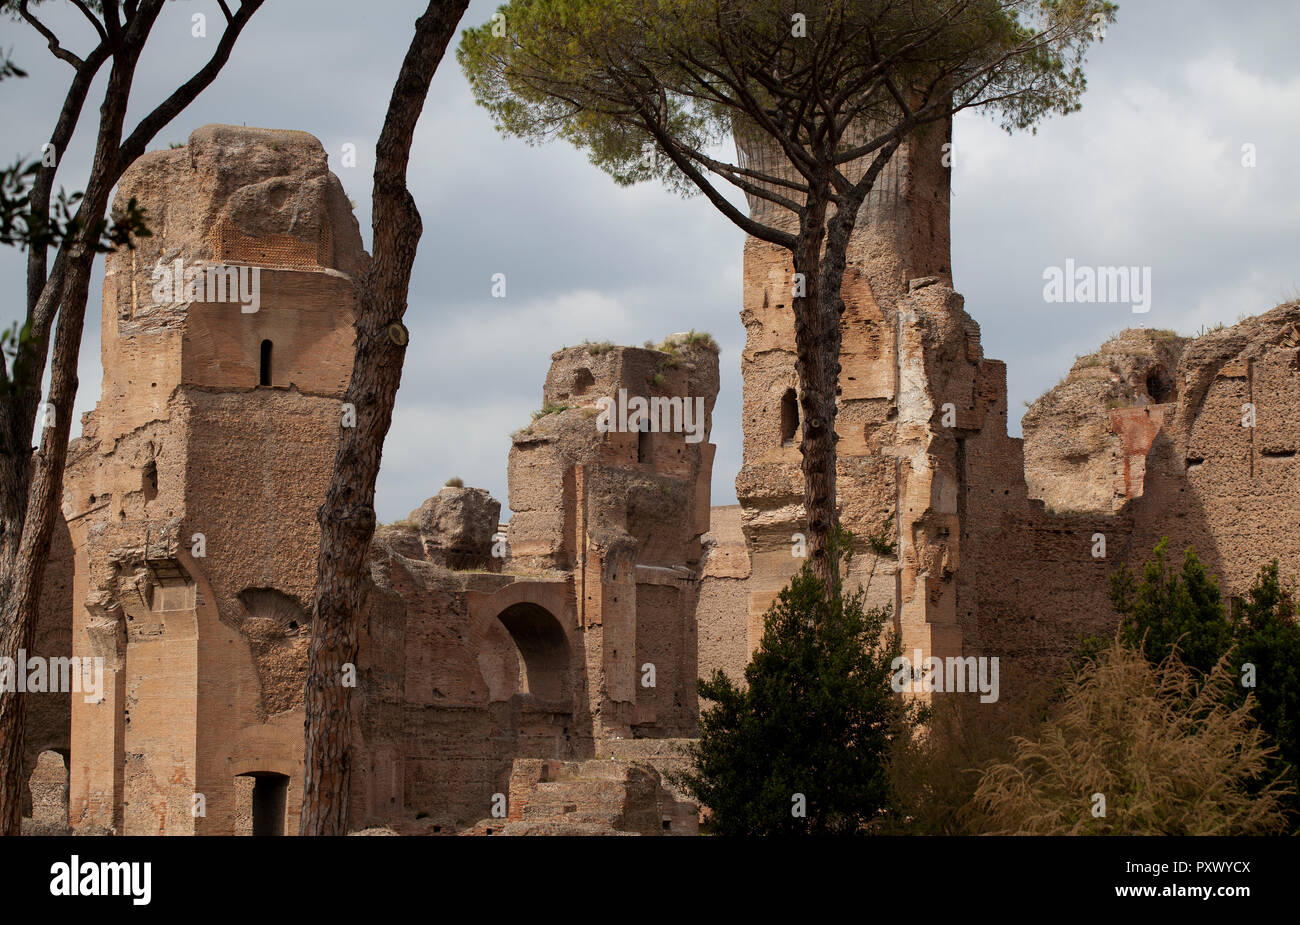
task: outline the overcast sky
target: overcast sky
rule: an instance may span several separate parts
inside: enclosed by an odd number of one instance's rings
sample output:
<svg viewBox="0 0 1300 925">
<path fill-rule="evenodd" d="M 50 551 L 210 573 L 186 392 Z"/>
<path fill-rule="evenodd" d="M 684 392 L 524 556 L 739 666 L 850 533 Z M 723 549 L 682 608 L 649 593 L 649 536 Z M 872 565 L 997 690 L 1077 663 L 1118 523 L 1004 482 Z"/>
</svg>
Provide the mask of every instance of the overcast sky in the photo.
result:
<svg viewBox="0 0 1300 925">
<path fill-rule="evenodd" d="M 1092 352 L 1108 335 L 1137 324 L 1189 332 L 1261 312 L 1300 293 L 1300 5 L 1293 0 L 1122 0 L 1118 21 L 1091 55 L 1083 111 L 1044 123 L 1037 135 L 1008 136 L 979 115 L 963 115 L 955 125 L 952 230 L 955 283 L 982 329 L 985 355 L 1008 363 L 1010 424 L 1017 435 L 1024 404 L 1060 380 L 1077 354 Z M 505 501 L 509 437 L 538 406 L 551 351 L 589 339 L 634 344 L 692 328 L 712 332 L 721 346 L 722 384 L 714 419 L 714 504 L 735 503 L 734 479 L 740 465 L 741 233 L 702 199 L 683 200 L 651 185 L 622 190 L 568 145 L 529 146 L 497 135 L 449 53 L 436 78 L 416 136 L 409 182 L 425 222 L 406 316 L 412 339 L 379 480 L 377 508 L 383 522 L 404 516 L 455 474 Z M 183 141 L 196 126 L 216 122 L 305 130 L 320 138 L 357 211 L 367 245 L 373 146 L 396 72 L 424 0 L 270 0 L 246 29 L 221 77 L 159 137 L 154 148 Z M 0 160 L 39 155 L 71 75 L 26 25 L 0 19 L 0 43 L 31 76 L 0 83 Z M 221 16 L 214 0 L 178 0 L 165 10 L 138 70 L 131 121 L 139 119 L 211 53 Z M 1136 315 L 1125 305 L 1045 304 L 1043 270 L 1071 259 L 1083 266 L 1151 266 L 1154 296 L 1149 314 Z M 100 392 L 98 297 L 101 265 L 90 303 L 77 412 L 93 409 Z M 92 95 L 77 144 L 65 157 L 59 179 L 70 189 L 84 188 L 98 98 Z M 21 315 L 22 256 L 6 249 L 0 256 L 5 326 Z M 81 50 L 90 44 L 89 26 L 55 0 L 40 11 Z M 497 4 L 474 0 L 462 25 L 483 23 Z M 191 15 L 207 13 L 209 37 L 191 37 Z M 506 273 L 507 299 L 491 299 L 492 275 Z M 339 165 L 345 142 L 359 149 L 357 167 Z M 1241 164 L 1244 144 L 1255 145 L 1256 167 Z"/>
</svg>

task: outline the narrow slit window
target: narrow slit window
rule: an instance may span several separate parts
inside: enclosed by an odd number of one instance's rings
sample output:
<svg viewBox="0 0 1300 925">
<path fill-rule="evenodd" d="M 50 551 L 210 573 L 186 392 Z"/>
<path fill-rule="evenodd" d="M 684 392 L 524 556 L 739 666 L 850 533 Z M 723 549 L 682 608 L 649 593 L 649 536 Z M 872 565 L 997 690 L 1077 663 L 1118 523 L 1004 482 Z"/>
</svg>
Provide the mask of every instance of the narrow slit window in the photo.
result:
<svg viewBox="0 0 1300 925">
<path fill-rule="evenodd" d="M 270 386 L 272 382 L 272 341 L 268 339 L 261 342 L 260 357 L 260 375 L 259 384 L 263 386 Z"/>
<path fill-rule="evenodd" d="M 792 446 L 799 427 L 799 411 L 796 393 L 794 389 L 787 389 L 781 399 L 781 442 L 783 446 Z"/>
</svg>

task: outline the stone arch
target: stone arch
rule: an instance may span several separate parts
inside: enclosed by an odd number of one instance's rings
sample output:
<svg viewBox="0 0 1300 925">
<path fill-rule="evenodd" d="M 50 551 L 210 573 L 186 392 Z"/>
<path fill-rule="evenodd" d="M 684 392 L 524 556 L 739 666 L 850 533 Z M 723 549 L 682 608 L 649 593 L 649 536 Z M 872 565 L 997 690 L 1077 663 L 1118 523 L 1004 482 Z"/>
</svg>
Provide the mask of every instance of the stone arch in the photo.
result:
<svg viewBox="0 0 1300 925">
<path fill-rule="evenodd" d="M 559 621 L 549 610 L 536 603 L 525 601 L 509 605 L 497 615 L 497 620 L 506 628 L 519 653 L 521 660 L 520 690 L 541 700 L 553 702 L 568 701 L 571 697 L 569 648 L 567 637 Z"/>
</svg>

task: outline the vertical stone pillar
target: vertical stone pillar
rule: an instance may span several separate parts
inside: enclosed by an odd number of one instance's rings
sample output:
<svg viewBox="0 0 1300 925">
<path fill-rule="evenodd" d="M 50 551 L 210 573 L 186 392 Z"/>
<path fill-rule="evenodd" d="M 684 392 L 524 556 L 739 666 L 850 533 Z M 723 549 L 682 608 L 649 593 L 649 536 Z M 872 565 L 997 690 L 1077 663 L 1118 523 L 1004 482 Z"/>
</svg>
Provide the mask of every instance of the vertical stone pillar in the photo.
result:
<svg viewBox="0 0 1300 925">
<path fill-rule="evenodd" d="M 914 283 L 930 276 L 943 287 L 951 284 L 949 217 L 950 173 L 945 156 L 952 125 L 943 121 L 917 131 L 897 151 L 865 201 L 849 246 L 841 294 L 845 302 L 837 419 L 837 500 L 842 523 L 859 537 L 858 554 L 846 581 L 867 584 L 868 605 L 892 604 L 907 649 L 920 648 L 925 655 L 960 651 L 954 584 L 946 578 L 956 566 L 959 483 L 953 439 L 935 439 L 933 420 L 941 400 L 932 394 L 933 345 L 909 300 Z M 798 389 L 792 303 L 792 258 L 786 250 L 750 237 L 745 244 L 742 318 L 748 336 L 742 357 L 744 441 L 744 465 L 736 483 L 745 535 L 753 566 L 747 627 L 751 654 L 761 637 L 764 612 L 803 561 L 791 555 L 793 536 L 805 530 L 799 432 L 785 440 L 785 393 Z M 768 172 L 792 171 L 782 154 L 763 138 L 737 137 L 742 162 Z M 793 228 L 793 216 L 754 196 L 749 197 L 751 216 L 764 223 Z M 895 558 L 876 561 L 864 538 L 882 531 L 897 543 Z M 866 160 L 849 166 L 849 178 L 861 177 Z"/>
<path fill-rule="evenodd" d="M 71 704 L 71 732 L 72 752 L 77 758 L 70 769 L 69 824 L 72 828 L 100 828 L 122 832 L 124 787 L 126 678 L 125 673 L 125 626 L 120 605 L 88 602 L 86 609 L 90 618 L 74 632 L 74 657 L 78 659 L 102 659 L 104 688 L 98 701 L 88 702 L 84 696 L 73 696 Z"/>
</svg>

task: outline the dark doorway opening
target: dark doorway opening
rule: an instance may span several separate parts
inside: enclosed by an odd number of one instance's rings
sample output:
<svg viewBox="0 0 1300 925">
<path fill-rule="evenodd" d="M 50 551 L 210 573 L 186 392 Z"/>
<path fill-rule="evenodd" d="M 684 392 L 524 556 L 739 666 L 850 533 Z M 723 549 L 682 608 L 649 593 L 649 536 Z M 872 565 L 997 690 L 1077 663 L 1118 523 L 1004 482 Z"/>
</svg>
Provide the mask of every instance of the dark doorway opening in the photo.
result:
<svg viewBox="0 0 1300 925">
<path fill-rule="evenodd" d="M 269 339 L 261 341 L 260 360 L 260 385 L 269 387 L 272 383 L 272 343 Z"/>
<path fill-rule="evenodd" d="M 145 464 L 142 475 L 142 487 L 146 501 L 152 501 L 157 497 L 158 491 L 158 473 L 156 460 L 151 459 Z"/>
<path fill-rule="evenodd" d="M 271 772 L 255 772 L 246 776 L 253 777 L 251 808 L 252 836 L 284 836 L 287 795 L 289 779 L 287 775 Z"/>
<path fill-rule="evenodd" d="M 1153 403 L 1159 404 L 1171 401 L 1174 397 L 1174 386 L 1171 379 L 1162 367 L 1156 367 L 1148 371 L 1145 382 L 1147 393 Z"/>
</svg>

